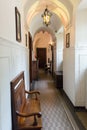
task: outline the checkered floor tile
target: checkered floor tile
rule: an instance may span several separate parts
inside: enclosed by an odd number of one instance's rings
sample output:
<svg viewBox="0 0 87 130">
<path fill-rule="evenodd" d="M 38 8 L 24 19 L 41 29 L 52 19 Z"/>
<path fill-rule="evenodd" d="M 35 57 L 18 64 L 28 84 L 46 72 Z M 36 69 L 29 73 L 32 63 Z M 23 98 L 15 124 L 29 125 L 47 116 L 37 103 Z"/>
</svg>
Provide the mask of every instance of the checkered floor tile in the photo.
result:
<svg viewBox="0 0 87 130">
<path fill-rule="evenodd" d="M 55 86 L 54 82 L 51 76 L 49 75 L 51 74 L 45 74 L 45 73 L 41 71 L 39 75 L 40 75 L 39 80 L 35 82 L 35 89 L 38 89 L 39 90 L 41 94 L 40 97 L 41 104 L 42 120 L 43 126 L 42 130 L 73 130 L 73 128 L 66 114 L 62 104 L 61 100 L 59 96 L 58 91 Z"/>
</svg>

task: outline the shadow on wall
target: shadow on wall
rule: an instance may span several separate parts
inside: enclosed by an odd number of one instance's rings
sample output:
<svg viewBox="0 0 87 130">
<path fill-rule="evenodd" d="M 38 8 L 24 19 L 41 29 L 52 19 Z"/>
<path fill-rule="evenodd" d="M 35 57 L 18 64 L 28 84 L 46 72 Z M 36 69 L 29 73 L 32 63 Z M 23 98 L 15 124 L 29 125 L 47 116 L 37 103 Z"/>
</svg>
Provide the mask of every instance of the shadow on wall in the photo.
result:
<svg viewBox="0 0 87 130">
<path fill-rule="evenodd" d="M 59 66 L 58 69 L 59 71 L 63 71 L 63 61 L 62 61 Z"/>
</svg>

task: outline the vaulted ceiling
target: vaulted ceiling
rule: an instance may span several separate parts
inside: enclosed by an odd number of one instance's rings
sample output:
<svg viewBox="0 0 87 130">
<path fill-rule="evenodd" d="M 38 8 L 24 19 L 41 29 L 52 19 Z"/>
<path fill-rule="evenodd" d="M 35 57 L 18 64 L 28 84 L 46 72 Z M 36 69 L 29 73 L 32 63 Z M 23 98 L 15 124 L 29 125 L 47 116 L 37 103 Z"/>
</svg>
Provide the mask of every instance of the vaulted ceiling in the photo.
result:
<svg viewBox="0 0 87 130">
<path fill-rule="evenodd" d="M 82 1 L 82 4 L 84 7 L 86 3 L 87 5 L 87 0 L 24 0 L 24 11 L 26 27 L 28 27 L 31 32 L 33 35 L 39 30 L 45 29 L 53 31 L 53 34 L 56 30 L 57 32 L 61 26 L 67 27 L 71 22 L 73 13 L 73 9 L 77 6 L 80 1 Z M 41 16 L 43 13 L 47 5 L 48 9 L 48 10 L 52 12 L 51 23 L 47 28 L 43 23 L 43 20 Z"/>
</svg>

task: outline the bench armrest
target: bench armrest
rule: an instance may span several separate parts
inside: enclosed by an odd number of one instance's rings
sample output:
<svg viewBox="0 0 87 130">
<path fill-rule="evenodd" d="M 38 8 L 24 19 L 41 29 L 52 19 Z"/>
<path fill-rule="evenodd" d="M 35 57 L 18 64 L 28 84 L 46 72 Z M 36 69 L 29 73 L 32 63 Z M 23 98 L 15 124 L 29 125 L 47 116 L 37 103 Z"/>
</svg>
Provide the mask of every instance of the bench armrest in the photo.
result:
<svg viewBox="0 0 87 130">
<path fill-rule="evenodd" d="M 38 91 L 33 90 L 35 91 L 27 91 L 25 90 L 26 93 L 31 94 L 37 94 L 35 93 L 40 94 L 40 92 Z"/>
<path fill-rule="evenodd" d="M 25 117 L 36 116 L 41 117 L 41 112 L 28 113 L 24 113 L 17 111 L 16 112 L 17 116 Z"/>
<path fill-rule="evenodd" d="M 40 96 L 40 92 L 38 91 L 33 90 L 35 91 L 26 91 L 25 89 L 25 93 L 30 94 L 35 94 L 36 98 L 36 101 L 38 99 L 37 96 L 38 93 Z"/>
<path fill-rule="evenodd" d="M 27 118 L 28 117 L 34 116 L 34 119 L 33 126 L 36 126 L 38 123 L 36 117 L 37 115 L 39 119 L 42 115 L 41 116 L 41 112 L 28 113 L 22 113 L 18 111 L 16 111 L 17 116 L 23 117 Z"/>
</svg>

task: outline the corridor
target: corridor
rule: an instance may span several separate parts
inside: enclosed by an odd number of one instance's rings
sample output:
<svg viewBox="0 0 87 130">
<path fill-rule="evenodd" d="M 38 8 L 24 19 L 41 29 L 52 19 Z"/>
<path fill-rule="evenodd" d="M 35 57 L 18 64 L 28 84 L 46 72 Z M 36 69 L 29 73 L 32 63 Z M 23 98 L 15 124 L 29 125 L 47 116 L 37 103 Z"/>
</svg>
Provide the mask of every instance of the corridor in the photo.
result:
<svg viewBox="0 0 87 130">
<path fill-rule="evenodd" d="M 41 107 L 42 117 L 42 122 L 43 126 L 42 130 L 80 130 L 73 119 L 73 118 L 67 107 L 65 105 L 62 99 L 59 91 L 55 86 L 55 85 L 54 81 L 49 73 L 45 73 L 44 71 L 40 70 L 39 75 L 39 80 L 35 82 L 35 89 L 40 91 L 41 95 L 40 96 Z"/>
<path fill-rule="evenodd" d="M 70 109 L 66 99 L 62 93 L 56 88 L 55 83 L 52 77 L 48 74 L 43 71 L 39 71 L 39 80 L 35 82 L 35 89 L 38 89 L 41 93 L 40 98 L 43 123 L 43 127 L 42 130 L 85 130 L 83 127 L 87 128 L 87 16 L 86 18 L 87 12 L 87 0 L 10 0 L 1 0 L 0 3 L 0 130 L 12 130 L 12 125 L 11 102 L 11 98 L 10 83 L 20 72 L 24 71 L 25 82 L 26 90 L 29 91 L 33 89 L 32 87 L 33 81 L 38 79 L 38 68 L 47 66 L 50 70 L 49 70 L 53 75 L 57 71 L 63 71 L 63 91 L 68 98 L 70 102 L 73 106 L 73 108 L 78 108 L 78 111 L 73 110 L 73 112 Z M 79 118 L 79 123 L 74 117 L 73 114 Z M 39 67 L 38 63 L 41 63 Z"/>
</svg>

